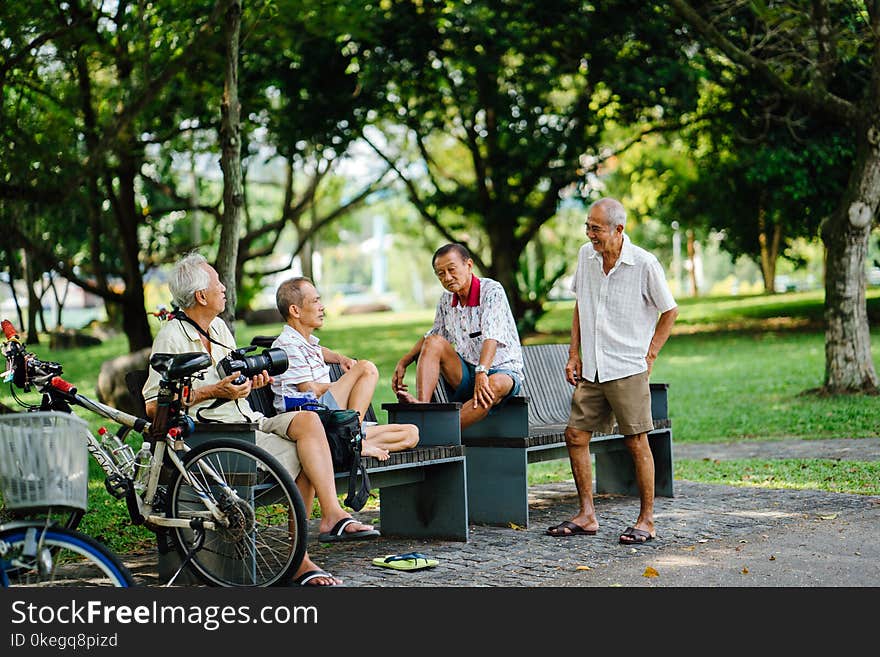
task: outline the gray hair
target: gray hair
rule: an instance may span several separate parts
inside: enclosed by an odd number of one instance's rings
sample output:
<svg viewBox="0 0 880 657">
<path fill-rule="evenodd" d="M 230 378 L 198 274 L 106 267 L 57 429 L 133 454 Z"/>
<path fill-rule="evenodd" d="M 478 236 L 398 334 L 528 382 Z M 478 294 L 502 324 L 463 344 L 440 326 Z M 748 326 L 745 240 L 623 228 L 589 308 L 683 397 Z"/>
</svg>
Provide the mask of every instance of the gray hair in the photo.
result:
<svg viewBox="0 0 880 657">
<path fill-rule="evenodd" d="M 588 211 L 595 207 L 601 208 L 604 212 L 608 227 L 611 229 L 619 225 L 625 228 L 626 224 L 627 214 L 623 205 L 617 200 L 610 197 L 606 197 L 595 201 L 590 207 Z"/>
<path fill-rule="evenodd" d="M 280 313 L 286 321 L 289 317 L 289 309 L 291 305 L 302 307 L 304 296 L 302 292 L 303 285 L 307 283 L 314 286 L 312 280 L 307 277 L 296 277 L 282 282 L 279 286 L 276 292 L 276 304 Z"/>
<path fill-rule="evenodd" d="M 169 282 L 169 288 L 174 306 L 183 309 L 189 308 L 195 305 L 195 292 L 208 288 L 210 281 L 210 277 L 204 266 L 208 263 L 205 257 L 198 253 L 192 252 L 185 256 L 174 267 Z"/>
</svg>

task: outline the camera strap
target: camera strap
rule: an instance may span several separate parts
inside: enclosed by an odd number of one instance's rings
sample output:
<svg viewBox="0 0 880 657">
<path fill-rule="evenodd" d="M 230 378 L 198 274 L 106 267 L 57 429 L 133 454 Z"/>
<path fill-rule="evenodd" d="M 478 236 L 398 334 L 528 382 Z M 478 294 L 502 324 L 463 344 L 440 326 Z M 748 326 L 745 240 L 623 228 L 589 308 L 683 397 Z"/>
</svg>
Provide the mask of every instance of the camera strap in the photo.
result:
<svg viewBox="0 0 880 657">
<path fill-rule="evenodd" d="M 214 339 L 197 323 L 186 315 L 186 314 L 183 310 L 175 308 L 170 315 L 171 318 L 184 322 L 186 322 L 193 326 L 197 331 L 211 343 L 222 347 L 231 351 L 234 349 Z"/>
<path fill-rule="evenodd" d="M 193 326 L 196 330 L 210 342 L 232 352 L 233 349 L 214 339 L 197 323 L 186 315 L 182 309 L 176 308 L 170 314 L 170 319 L 176 319 L 182 322 L 186 322 Z M 202 411 L 216 408 L 232 400 L 216 398 L 211 405 L 203 409 L 199 409 L 196 413 L 196 417 L 200 422 L 207 423 L 220 423 L 220 421 L 202 416 Z M 235 400 L 235 404 L 239 412 L 247 423 L 254 422 L 242 411 L 238 400 Z"/>
</svg>

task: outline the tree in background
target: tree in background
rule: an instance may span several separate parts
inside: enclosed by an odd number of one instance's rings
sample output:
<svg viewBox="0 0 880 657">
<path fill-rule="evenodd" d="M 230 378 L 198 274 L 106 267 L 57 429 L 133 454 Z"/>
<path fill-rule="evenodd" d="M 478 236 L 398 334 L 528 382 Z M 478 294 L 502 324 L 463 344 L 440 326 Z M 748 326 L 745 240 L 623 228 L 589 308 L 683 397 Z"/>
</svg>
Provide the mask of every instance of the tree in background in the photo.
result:
<svg viewBox="0 0 880 657">
<path fill-rule="evenodd" d="M 668 225 L 677 220 L 681 227 L 704 237 L 712 231 L 725 235 L 720 246 L 735 259 L 745 255 L 761 269 L 765 292 L 774 293 L 778 257 L 797 257 L 786 251 L 798 238 L 817 239 L 820 221 L 832 213 L 846 185 L 847 173 L 852 165 L 852 135 L 798 114 L 782 103 L 777 94 L 746 73 L 736 86 L 737 92 L 709 84 L 701 96 L 702 121 L 684 130 L 672 140 L 656 135 L 648 146 L 638 147 L 612 175 L 611 188 L 632 185 L 650 189 L 650 203 L 644 210 Z"/>
<path fill-rule="evenodd" d="M 522 331 L 529 331 L 540 316 L 548 290 L 565 269 L 546 265 L 541 229 L 557 213 L 564 193 L 583 187 L 588 168 L 605 159 L 603 134 L 606 122 L 639 123 L 635 137 L 651 131 L 679 127 L 681 114 L 694 106 L 696 84 L 662 18 L 663 9 L 639 2 L 615 1 L 589 5 L 571 0 L 518 1 L 487 3 L 392 0 L 365 6 L 358 2 L 337 3 L 338 30 L 347 34 L 343 47 L 354 52 L 364 87 L 381 89 L 378 126 L 384 130 L 369 142 L 393 168 L 419 214 L 447 241 L 466 240 L 481 271 L 504 284 Z"/>
<path fill-rule="evenodd" d="M 241 159 L 241 106 L 239 100 L 239 47 L 242 7 L 240 0 L 231 0 L 226 9 L 224 37 L 225 47 L 225 70 L 221 109 L 221 125 L 219 133 L 221 153 L 221 167 L 223 174 L 223 213 L 216 264 L 218 274 L 226 287 L 226 307 L 221 315 L 234 333 L 234 323 L 237 294 L 236 266 L 238 257 L 242 207 L 243 202 Z"/>
<path fill-rule="evenodd" d="M 693 58 L 714 62 L 708 69 L 721 72 L 714 80 L 724 86 L 740 78 L 736 71 L 747 70 L 778 93 L 781 99 L 818 123 L 836 126 L 836 131 L 854 134 L 855 153 L 844 191 L 833 213 L 821 223 L 820 233 L 827 250 L 825 284 L 826 358 L 824 389 L 830 392 L 877 391 L 878 379 L 872 356 L 866 302 L 865 262 L 870 232 L 880 207 L 880 46 L 880 8 L 874 3 L 815 1 L 806 5 L 796 1 L 767 4 L 728 1 L 693 4 L 684 0 L 669 0 L 700 45 Z"/>
<path fill-rule="evenodd" d="M 0 163 L 0 197 L 8 238 L 45 266 L 105 300 L 110 313 L 117 308 L 132 351 L 149 345 L 153 342 L 144 305 L 142 253 L 151 256 L 142 232 L 149 232 L 153 218 L 141 195 L 141 173 L 149 164 L 148 149 L 179 133 L 183 118 L 174 99 L 174 90 L 184 83 L 223 16 L 228 1 L 206 2 L 135 4 L 124 2 L 106 5 L 83 1 L 60 4 L 48 2 L 0 4 L 0 36 L 6 52 L 0 64 Z"/>
</svg>

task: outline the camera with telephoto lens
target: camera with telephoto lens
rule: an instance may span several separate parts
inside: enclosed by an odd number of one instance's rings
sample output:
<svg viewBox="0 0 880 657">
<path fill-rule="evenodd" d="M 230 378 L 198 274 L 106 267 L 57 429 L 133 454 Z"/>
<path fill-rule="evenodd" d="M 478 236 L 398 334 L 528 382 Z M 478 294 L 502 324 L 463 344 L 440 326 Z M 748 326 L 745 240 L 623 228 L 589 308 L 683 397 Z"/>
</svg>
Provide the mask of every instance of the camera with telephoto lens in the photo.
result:
<svg viewBox="0 0 880 657">
<path fill-rule="evenodd" d="M 279 348 L 272 348 L 264 349 L 260 355 L 246 355 L 251 351 L 256 350 L 256 345 L 233 350 L 217 364 L 217 372 L 221 379 L 226 377 L 237 371 L 241 374 L 231 382 L 236 385 L 240 385 L 250 378 L 266 370 L 270 376 L 278 375 L 286 371 L 288 367 L 288 358 L 285 351 Z"/>
</svg>

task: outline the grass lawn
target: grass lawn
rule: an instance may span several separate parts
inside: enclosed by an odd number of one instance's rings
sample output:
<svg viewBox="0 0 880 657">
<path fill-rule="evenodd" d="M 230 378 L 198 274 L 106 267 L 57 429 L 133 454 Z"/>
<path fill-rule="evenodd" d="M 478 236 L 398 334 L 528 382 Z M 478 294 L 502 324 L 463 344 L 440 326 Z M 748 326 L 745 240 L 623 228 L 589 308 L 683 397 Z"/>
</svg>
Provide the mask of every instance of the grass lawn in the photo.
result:
<svg viewBox="0 0 880 657">
<path fill-rule="evenodd" d="M 822 292 L 680 300 L 680 315 L 670 339 L 658 358 L 651 380 L 669 383 L 669 409 L 677 442 L 880 436 L 880 396 L 860 395 L 823 398 L 806 392 L 821 385 L 824 374 L 824 337 L 821 326 Z M 676 476 L 698 481 L 880 494 L 878 464 L 828 462 L 812 459 L 786 461 L 678 462 Z M 381 422 L 387 420 L 380 404 L 396 400 L 390 388 L 390 376 L 397 361 L 432 324 L 433 310 L 413 312 L 327 317 L 326 327 L 317 334 L 326 346 L 354 357 L 373 360 L 381 374 L 373 405 Z M 92 462 L 90 508 L 81 528 L 122 553 L 154 542 L 153 534 L 141 528 L 129 527 L 123 501 L 112 500 L 103 489 L 103 475 Z M 64 376 L 87 395 L 93 397 L 101 362 L 128 351 L 124 336 L 117 336 L 96 347 L 52 351 L 44 344 L 30 347 L 43 360 L 56 360 L 64 364 Z M 524 343 L 568 342 L 573 302 L 557 302 L 539 322 L 537 334 L 524 337 Z M 533 483 L 571 478 L 567 460 L 531 465 L 529 474 Z M 275 334 L 281 327 L 238 325 L 237 344 L 247 345 L 253 336 Z M 880 320 L 880 287 L 868 290 L 869 314 L 873 322 Z M 102 424 L 101 419 L 81 409 L 75 410 L 95 430 Z M 0 389 L 0 403 L 15 407 L 7 385 Z M 880 336 L 871 336 L 875 363 L 880 355 Z M 407 381 L 415 390 L 415 367 L 408 368 Z M 39 403 L 36 394 L 21 395 L 31 403 Z M 137 450 L 140 440 L 135 437 L 133 447 Z"/>
</svg>

